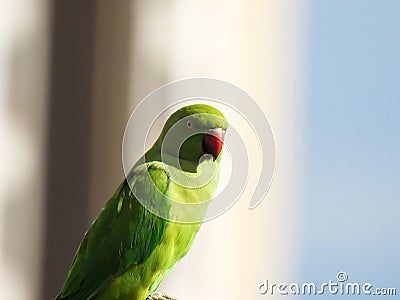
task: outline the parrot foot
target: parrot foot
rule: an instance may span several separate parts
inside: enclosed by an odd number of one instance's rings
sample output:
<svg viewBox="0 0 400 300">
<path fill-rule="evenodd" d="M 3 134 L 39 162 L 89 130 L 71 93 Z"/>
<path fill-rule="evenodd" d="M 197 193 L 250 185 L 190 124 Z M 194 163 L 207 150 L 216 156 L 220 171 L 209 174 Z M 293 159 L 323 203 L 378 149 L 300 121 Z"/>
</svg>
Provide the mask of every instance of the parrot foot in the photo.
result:
<svg viewBox="0 0 400 300">
<path fill-rule="evenodd" d="M 167 295 L 159 293 L 160 292 L 157 292 L 153 293 L 146 298 L 146 300 L 178 300 L 175 298 L 173 298 Z"/>
</svg>

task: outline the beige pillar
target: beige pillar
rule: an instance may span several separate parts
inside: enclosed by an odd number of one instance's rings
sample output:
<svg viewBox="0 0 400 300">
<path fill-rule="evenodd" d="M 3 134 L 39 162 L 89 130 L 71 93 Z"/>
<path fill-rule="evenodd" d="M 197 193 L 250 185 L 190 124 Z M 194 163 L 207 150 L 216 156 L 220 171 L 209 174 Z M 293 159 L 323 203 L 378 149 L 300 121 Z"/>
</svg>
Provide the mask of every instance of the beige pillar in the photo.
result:
<svg viewBox="0 0 400 300">
<path fill-rule="evenodd" d="M 41 252 L 44 185 L 44 172 L 46 127 L 48 59 L 48 1 L 18 0 L 14 1 L 2 1 L 0 5 L 0 167 L 0 298 L 26 300 L 39 299 L 42 258 Z"/>
</svg>

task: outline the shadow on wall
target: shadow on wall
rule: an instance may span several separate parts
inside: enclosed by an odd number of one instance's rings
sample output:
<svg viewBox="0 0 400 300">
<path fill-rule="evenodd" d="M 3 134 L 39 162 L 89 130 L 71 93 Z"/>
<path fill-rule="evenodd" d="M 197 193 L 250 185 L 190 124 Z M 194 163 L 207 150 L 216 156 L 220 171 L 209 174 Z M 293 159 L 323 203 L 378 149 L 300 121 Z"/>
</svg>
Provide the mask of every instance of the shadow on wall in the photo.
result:
<svg viewBox="0 0 400 300">
<path fill-rule="evenodd" d="M 123 175 L 120 163 L 121 143 L 124 127 L 128 118 L 129 70 L 131 1 L 120 2 L 116 5 L 111 2 L 86 1 L 78 4 L 70 1 L 57 1 L 52 3 L 51 22 L 51 50 L 48 123 L 49 131 L 47 149 L 47 175 L 45 185 L 46 189 L 42 281 L 41 299 L 53 299 L 59 291 L 65 279 L 76 250 L 85 232 L 89 227 L 93 215 L 97 215 L 98 210 L 112 193 Z M 91 209 L 97 211 L 91 214 Z"/>
</svg>

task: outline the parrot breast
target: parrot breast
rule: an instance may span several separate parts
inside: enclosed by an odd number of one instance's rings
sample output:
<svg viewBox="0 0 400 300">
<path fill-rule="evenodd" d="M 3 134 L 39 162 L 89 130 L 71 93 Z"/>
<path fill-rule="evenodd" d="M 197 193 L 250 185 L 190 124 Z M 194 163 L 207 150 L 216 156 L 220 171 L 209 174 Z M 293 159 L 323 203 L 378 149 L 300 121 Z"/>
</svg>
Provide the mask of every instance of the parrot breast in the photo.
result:
<svg viewBox="0 0 400 300">
<path fill-rule="evenodd" d="M 159 243 L 147 259 L 142 263 L 131 267 L 125 272 L 111 282 L 95 299 L 100 300 L 144 300 L 147 296 L 155 291 L 176 263 L 187 254 L 193 243 L 196 235 L 202 223 L 181 223 L 168 221 L 163 235 Z M 210 200 L 216 190 L 219 177 L 219 168 L 213 178 L 209 183 L 198 188 L 189 189 L 171 181 L 166 195 L 178 202 L 185 203 L 198 203 Z M 211 161 L 204 161 L 202 164 L 206 165 Z"/>
</svg>

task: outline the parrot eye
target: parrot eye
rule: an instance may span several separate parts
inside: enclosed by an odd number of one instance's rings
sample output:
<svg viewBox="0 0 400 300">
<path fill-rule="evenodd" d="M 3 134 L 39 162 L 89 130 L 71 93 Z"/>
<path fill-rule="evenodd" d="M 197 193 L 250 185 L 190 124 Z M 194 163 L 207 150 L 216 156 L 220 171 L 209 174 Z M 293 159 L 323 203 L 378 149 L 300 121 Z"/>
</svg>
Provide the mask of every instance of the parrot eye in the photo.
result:
<svg viewBox="0 0 400 300">
<path fill-rule="evenodd" d="M 186 126 L 188 129 L 192 129 L 193 128 L 193 124 L 191 120 L 189 120 L 186 122 Z"/>
</svg>

